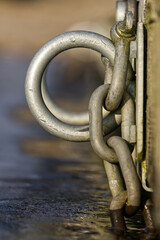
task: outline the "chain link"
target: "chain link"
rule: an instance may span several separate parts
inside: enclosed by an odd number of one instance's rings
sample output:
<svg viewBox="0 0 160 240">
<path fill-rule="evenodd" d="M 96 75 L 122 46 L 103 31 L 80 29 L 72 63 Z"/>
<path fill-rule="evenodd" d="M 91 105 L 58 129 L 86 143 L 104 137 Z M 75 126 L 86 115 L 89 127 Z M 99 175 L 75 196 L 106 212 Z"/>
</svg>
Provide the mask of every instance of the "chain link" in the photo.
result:
<svg viewBox="0 0 160 240">
<path fill-rule="evenodd" d="M 124 162 L 128 167 L 127 162 L 133 162 L 130 158 L 129 149 L 127 155 L 122 159 L 119 155 L 119 150 L 112 146 L 112 139 L 108 139 L 107 145 L 103 137 L 111 133 L 121 124 L 122 117 L 123 115 L 122 130 L 124 137 L 128 140 L 130 126 L 134 124 L 131 118 L 134 108 L 130 108 L 132 101 L 128 94 L 123 95 L 127 85 L 129 85 L 133 77 L 133 71 L 129 61 L 129 41 L 133 38 L 127 28 L 127 34 L 129 33 L 129 38 L 124 36 L 125 32 L 121 33 L 119 29 L 124 27 L 124 23 L 121 25 L 115 25 L 112 30 L 112 38 L 114 38 L 115 43 L 115 47 L 109 39 L 96 33 L 81 31 L 66 33 L 56 37 L 44 45 L 39 51 L 33 59 L 28 70 L 26 78 L 26 96 L 31 111 L 41 125 L 49 132 L 59 137 L 72 141 L 90 141 L 94 149 L 99 156 L 106 161 L 108 161 L 108 165 L 112 176 L 114 171 L 116 179 L 113 181 L 117 181 L 117 187 L 119 194 L 113 195 L 113 199 L 111 204 L 111 208 L 119 207 L 116 199 L 121 198 L 128 193 L 128 191 L 132 193 L 130 185 L 127 185 L 127 193 L 122 187 L 120 169 L 125 168 L 113 165 L 113 163 Z M 58 54 L 68 49 L 78 47 L 89 48 L 99 52 L 102 56 L 102 59 L 106 66 L 106 70 L 105 81 L 111 83 L 100 86 L 92 95 L 89 106 L 89 112 L 80 113 L 80 114 L 67 112 L 58 107 L 51 99 L 47 91 L 45 80 L 45 70 L 49 62 Z M 129 206 L 132 205 L 138 207 L 138 203 L 134 203 L 140 198 L 136 196 L 136 200 L 130 202 L 130 195 L 127 194 Z M 127 145 L 119 137 L 114 140 L 122 143 L 120 145 L 124 146 L 124 153 L 128 149 Z M 111 182 L 113 182 L 111 176 L 110 183 L 111 192 L 115 192 L 115 185 L 112 186 Z M 102 108 L 107 108 L 110 112 L 106 111 L 102 118 Z M 125 179 L 131 173 L 124 171 L 123 174 Z M 134 180 L 132 185 L 137 186 Z M 123 97 L 123 103 L 121 103 Z M 105 162 L 105 168 L 107 166 Z"/>
<path fill-rule="evenodd" d="M 54 38 L 45 44 L 38 52 L 33 59 L 28 70 L 26 78 L 26 97 L 31 111 L 39 123 L 48 131 L 55 136 L 71 141 L 90 141 L 94 150 L 100 158 L 104 160 L 104 164 L 110 188 L 113 198 L 110 207 L 113 228 L 125 230 L 125 226 L 124 215 L 129 217 L 135 214 L 141 206 L 141 185 L 134 164 L 132 157 L 132 149 L 135 153 L 136 134 L 135 115 L 135 82 L 133 70 L 129 60 L 130 50 L 130 42 L 135 40 L 136 26 L 136 6 L 137 4 L 135 0 L 128 0 L 127 4 L 119 4 L 120 6 L 125 5 L 126 13 L 123 21 L 119 21 L 111 28 L 111 35 L 112 41 L 105 37 L 96 33 L 84 31 L 75 31 L 62 34 Z M 104 84 L 98 87 L 93 93 L 90 99 L 89 106 L 89 112 L 78 113 L 68 112 L 58 107 L 52 100 L 48 93 L 45 81 L 45 71 L 47 66 L 52 59 L 60 53 L 71 48 L 80 48 L 80 47 L 94 50 L 100 53 L 102 61 L 105 66 L 105 73 Z M 121 136 L 117 136 L 113 133 L 121 124 Z M 122 18 L 122 15 L 118 17 Z"/>
</svg>

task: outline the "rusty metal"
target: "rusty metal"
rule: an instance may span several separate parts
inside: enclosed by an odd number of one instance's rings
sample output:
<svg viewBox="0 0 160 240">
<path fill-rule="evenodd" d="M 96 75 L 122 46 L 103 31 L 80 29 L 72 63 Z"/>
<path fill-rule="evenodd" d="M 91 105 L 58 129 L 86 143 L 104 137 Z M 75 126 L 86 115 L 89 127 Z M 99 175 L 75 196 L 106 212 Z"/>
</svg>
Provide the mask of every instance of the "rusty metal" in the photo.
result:
<svg viewBox="0 0 160 240">
<path fill-rule="evenodd" d="M 150 199 L 147 199 L 145 202 L 145 203 L 142 210 L 143 215 L 146 227 L 147 233 L 147 238 L 143 238 L 146 239 L 159 239 L 157 231 L 154 223 L 153 212 L 153 207 L 152 203 Z"/>
<path fill-rule="evenodd" d="M 111 201 L 110 211 L 110 215 L 112 226 L 113 231 L 118 235 L 121 235 L 126 230 L 126 226 L 124 218 L 124 214 L 123 210 L 124 204 L 125 203 L 127 199 L 127 195 L 125 191 L 124 191 L 120 193 L 120 194 L 113 198 L 112 203 Z"/>
</svg>

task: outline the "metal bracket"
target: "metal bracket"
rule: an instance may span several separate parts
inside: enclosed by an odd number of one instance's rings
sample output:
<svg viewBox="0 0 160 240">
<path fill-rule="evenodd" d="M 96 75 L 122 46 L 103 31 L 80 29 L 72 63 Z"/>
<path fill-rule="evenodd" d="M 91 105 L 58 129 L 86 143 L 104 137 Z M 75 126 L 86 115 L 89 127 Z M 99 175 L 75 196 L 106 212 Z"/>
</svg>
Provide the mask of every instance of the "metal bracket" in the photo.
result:
<svg viewBox="0 0 160 240">
<path fill-rule="evenodd" d="M 144 35 L 143 22 L 138 22 L 137 25 L 137 50 L 136 69 L 136 115 L 137 135 L 137 158 L 138 162 L 141 162 L 143 159 L 143 144 L 144 138 L 143 140 L 144 128 Z"/>
<path fill-rule="evenodd" d="M 130 48 L 130 59 L 133 69 L 136 73 L 136 134 L 135 138 L 136 146 L 136 156 L 135 156 L 137 164 L 137 169 L 139 176 L 141 176 L 142 181 L 142 185 L 145 190 L 152 193 L 152 189 L 147 186 L 146 175 L 146 160 L 144 160 L 144 106 L 144 52 L 144 18 L 145 6 L 146 0 L 137 0 L 137 12 L 135 12 L 135 6 L 136 2 L 134 0 L 130 0 L 128 3 L 125 1 L 117 1 L 116 10 L 116 21 L 122 21 L 125 19 L 126 11 L 130 11 L 134 10 L 134 15 L 137 20 L 137 23 L 135 23 L 137 27 L 137 36 L 135 41 L 131 41 Z"/>
<path fill-rule="evenodd" d="M 147 162 L 144 158 L 144 132 L 145 128 L 144 123 L 144 107 L 145 109 L 144 102 L 144 83 L 145 85 L 144 76 L 144 47 L 144 18 L 145 6 L 146 0 L 141 0 L 139 1 L 138 12 L 137 35 L 137 47 L 136 76 L 136 115 L 137 135 L 137 158 L 138 164 L 141 164 L 141 171 L 142 185 L 144 189 L 148 192 L 153 192 L 153 190 L 147 186 L 147 181 L 146 177 L 147 167 L 146 169 Z"/>
</svg>

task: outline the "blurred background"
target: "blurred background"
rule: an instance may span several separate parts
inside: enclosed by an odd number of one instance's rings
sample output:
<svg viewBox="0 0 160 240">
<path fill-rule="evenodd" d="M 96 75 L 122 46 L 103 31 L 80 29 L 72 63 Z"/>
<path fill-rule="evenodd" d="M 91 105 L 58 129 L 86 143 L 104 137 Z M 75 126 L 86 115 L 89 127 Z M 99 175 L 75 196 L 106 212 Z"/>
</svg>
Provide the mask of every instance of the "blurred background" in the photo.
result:
<svg viewBox="0 0 160 240">
<path fill-rule="evenodd" d="M 4 53 L 26 55 L 32 55 L 40 46 L 53 37 L 68 30 L 70 28 L 77 23 L 89 21 L 91 25 L 95 23 L 100 26 L 103 32 L 108 32 L 110 25 L 114 24 L 115 8 L 115 1 L 103 0 L 99 1 L 93 0 L 80 0 L 82 1 L 74 0 L 44 0 L 46 1 L 38 0 L 1 0 L 0 2 L 1 6 L 0 10 L 1 30 L 1 35 L 0 39 L 1 45 L 1 51 Z M 90 26 L 88 26 L 88 30 L 90 30 Z"/>
<path fill-rule="evenodd" d="M 48 0 L 44 1 L 40 0 L 35 0 L 31 1 L 25 0 L 0 0 L 0 14 L 1 30 L 0 41 L 1 63 L 1 70 L 2 78 L 1 82 L 4 82 L 11 91 L 10 95 L 13 94 L 13 88 L 20 89 L 15 96 L 20 95 L 24 95 L 24 88 L 20 88 L 20 86 L 24 86 L 25 76 L 29 63 L 34 55 L 43 44 L 55 36 L 64 32 L 72 30 L 83 30 L 94 31 L 104 35 L 109 36 L 110 27 L 112 26 L 115 20 L 115 1 L 103 0 L 99 2 L 95 0 L 90 0 L 74 1 L 70 0 L 64 1 Z M 58 96 L 62 90 L 63 92 L 63 96 L 68 93 L 69 96 L 74 95 L 81 98 L 80 106 L 83 108 L 89 107 L 81 102 L 83 102 L 83 95 L 88 95 L 88 92 L 93 90 L 91 86 L 102 80 L 104 76 L 104 68 L 99 55 L 98 56 L 92 51 L 82 49 L 78 50 L 74 49 L 60 55 L 55 59 L 53 64 L 49 67 L 48 74 L 50 79 L 48 84 L 53 85 L 53 94 Z M 65 85 L 69 88 L 64 92 L 61 85 Z M 24 104 L 25 100 L 19 102 L 19 106 Z M 8 95 L 7 98 L 7 102 L 12 97 Z M 78 86 L 78 78 L 82 82 Z M 75 86 L 78 91 L 72 91 Z"/>
<path fill-rule="evenodd" d="M 25 76 L 32 57 L 45 42 L 57 35 L 70 30 L 84 30 L 93 31 L 108 36 L 111 27 L 115 21 L 115 0 L 44 0 L 0 0 L 0 71 L 1 75 L 0 88 L 0 212 L 0 239 L 66 239 L 87 237 L 87 239 L 102 239 L 102 237 L 111 237 L 110 232 L 105 230 L 106 225 L 110 226 L 109 213 L 110 194 L 102 163 L 93 153 L 89 143 L 72 143 L 57 139 L 46 132 L 35 122 L 27 106 L 24 90 Z M 55 100 L 62 108 L 78 111 L 87 109 L 89 97 L 95 88 L 102 83 L 104 76 L 104 68 L 100 56 L 88 50 L 71 50 L 58 56 L 49 66 L 47 76 L 47 81 L 50 91 Z M 134 231 L 137 227 L 130 223 L 130 229 Z M 142 220 L 138 218 L 135 223 Z"/>
</svg>

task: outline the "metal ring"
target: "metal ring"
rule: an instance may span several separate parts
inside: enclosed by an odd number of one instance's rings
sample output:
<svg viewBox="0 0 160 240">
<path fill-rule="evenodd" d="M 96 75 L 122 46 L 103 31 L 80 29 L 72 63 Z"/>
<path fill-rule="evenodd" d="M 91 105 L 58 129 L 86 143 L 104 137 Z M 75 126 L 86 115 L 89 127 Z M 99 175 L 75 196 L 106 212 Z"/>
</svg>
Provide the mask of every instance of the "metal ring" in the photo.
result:
<svg viewBox="0 0 160 240">
<path fill-rule="evenodd" d="M 80 126 L 76 126 L 67 124 L 61 121 L 51 114 L 49 110 L 46 106 L 42 98 L 41 85 L 42 77 L 47 66 L 52 59 L 60 53 L 66 50 L 73 48 L 89 48 L 98 52 L 105 57 L 109 59 L 113 65 L 114 61 L 115 49 L 111 41 L 107 38 L 99 34 L 91 32 L 83 31 L 76 31 L 62 34 L 52 39 L 43 46 L 37 53 L 33 59 L 27 72 L 25 88 L 26 93 L 26 97 L 31 111 L 39 123 L 43 127 L 52 134 L 61 138 L 72 141 L 89 141 L 89 130 L 88 125 Z M 110 122 L 111 126 L 105 128 L 105 134 L 107 134 L 113 130 L 112 122 Z M 110 117 L 110 113 L 106 118 Z"/>
</svg>

